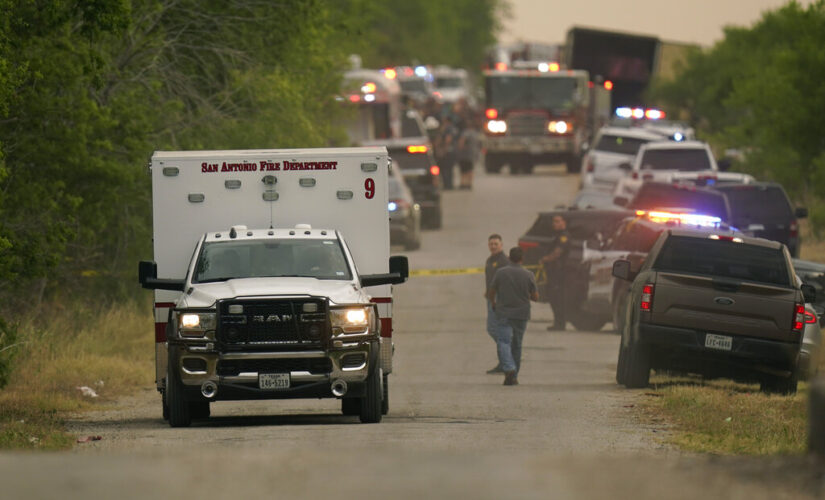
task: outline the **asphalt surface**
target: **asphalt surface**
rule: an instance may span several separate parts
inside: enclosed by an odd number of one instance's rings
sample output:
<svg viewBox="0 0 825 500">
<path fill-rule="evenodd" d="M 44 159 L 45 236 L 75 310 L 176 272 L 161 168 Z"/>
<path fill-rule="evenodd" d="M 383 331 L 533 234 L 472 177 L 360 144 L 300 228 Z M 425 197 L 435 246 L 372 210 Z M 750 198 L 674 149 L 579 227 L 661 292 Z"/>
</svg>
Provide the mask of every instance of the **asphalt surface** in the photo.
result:
<svg viewBox="0 0 825 500">
<path fill-rule="evenodd" d="M 161 419 L 160 398 L 150 386 L 102 411 L 80 415 L 70 422 L 70 431 L 80 436 L 101 436 L 101 440 L 77 445 L 71 452 L 48 454 L 0 454 L 1 498 L 284 498 L 541 498 L 804 498 L 787 474 L 777 479 L 762 471 L 782 469 L 766 462 L 689 456 L 664 445 L 669 428 L 644 422 L 633 408 L 645 392 L 620 389 L 614 382 L 618 337 L 609 332 L 545 331 L 553 316 L 547 304 L 535 304 L 526 335 L 519 387 L 502 386 L 503 376 L 484 373 L 496 363 L 494 344 L 486 332 L 482 274 L 416 277 L 394 290 L 395 364 L 390 380 L 390 412 L 381 424 L 363 425 L 354 417 L 342 417 L 336 400 L 306 400 L 259 402 L 221 402 L 213 404 L 212 418 L 185 429 L 172 429 Z M 537 212 L 570 201 L 575 193 L 579 176 L 567 175 L 559 168 L 543 167 L 530 176 L 487 176 L 478 171 L 473 191 L 450 191 L 444 194 L 444 228 L 424 233 L 422 249 L 408 253 L 412 269 L 480 267 L 488 255 L 486 241 L 489 233 L 502 233 L 506 249 L 530 226 Z"/>
</svg>

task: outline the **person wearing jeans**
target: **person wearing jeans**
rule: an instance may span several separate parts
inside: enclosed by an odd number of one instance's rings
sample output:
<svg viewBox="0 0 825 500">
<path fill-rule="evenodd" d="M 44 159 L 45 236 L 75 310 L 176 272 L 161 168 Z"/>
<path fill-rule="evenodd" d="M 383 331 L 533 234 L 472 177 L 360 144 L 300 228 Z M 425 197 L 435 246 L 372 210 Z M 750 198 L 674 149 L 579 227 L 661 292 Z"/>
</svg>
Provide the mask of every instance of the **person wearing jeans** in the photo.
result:
<svg viewBox="0 0 825 500">
<path fill-rule="evenodd" d="M 523 253 L 522 248 L 514 247 L 509 252 L 510 265 L 497 270 L 487 293 L 492 309 L 495 313 L 495 335 L 500 366 L 505 374 L 504 385 L 518 385 L 518 374 L 521 364 L 522 343 L 530 313 L 530 301 L 538 301 L 538 293 L 533 273 L 522 267 Z"/>
<path fill-rule="evenodd" d="M 491 302 L 487 297 L 492 280 L 497 270 L 508 265 L 509 261 L 503 250 L 502 238 L 499 234 L 495 233 L 488 236 L 488 247 L 490 254 L 485 263 L 485 282 L 486 282 L 484 295 L 487 307 L 487 319 L 486 328 L 488 333 L 495 343 L 496 340 L 496 315 L 492 308 Z M 498 364 L 487 371 L 488 374 L 503 373 L 502 367 Z"/>
</svg>

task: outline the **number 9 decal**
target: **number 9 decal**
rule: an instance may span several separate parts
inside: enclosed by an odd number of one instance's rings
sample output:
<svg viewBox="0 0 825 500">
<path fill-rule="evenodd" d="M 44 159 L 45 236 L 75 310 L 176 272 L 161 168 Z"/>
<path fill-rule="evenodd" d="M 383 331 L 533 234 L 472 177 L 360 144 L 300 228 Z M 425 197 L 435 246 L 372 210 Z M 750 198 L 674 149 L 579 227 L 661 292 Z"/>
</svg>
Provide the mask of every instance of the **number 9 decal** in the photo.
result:
<svg viewBox="0 0 825 500">
<path fill-rule="evenodd" d="M 375 194 L 375 181 L 371 178 L 366 178 L 364 185 L 366 191 L 364 196 L 368 199 L 372 199 Z"/>
</svg>

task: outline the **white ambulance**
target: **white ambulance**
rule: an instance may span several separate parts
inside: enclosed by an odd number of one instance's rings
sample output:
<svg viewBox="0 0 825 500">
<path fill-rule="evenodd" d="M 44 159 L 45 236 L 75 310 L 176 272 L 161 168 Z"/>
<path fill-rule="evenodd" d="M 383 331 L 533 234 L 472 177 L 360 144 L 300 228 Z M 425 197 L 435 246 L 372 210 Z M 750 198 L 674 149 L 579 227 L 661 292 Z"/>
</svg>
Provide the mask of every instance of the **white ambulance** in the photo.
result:
<svg viewBox="0 0 825 500">
<path fill-rule="evenodd" d="M 153 210 L 154 260 L 139 263 L 139 279 L 143 287 L 155 290 L 156 382 L 162 396 L 164 416 L 173 427 L 188 426 L 193 419 L 208 418 L 212 401 L 297 398 L 340 398 L 344 415 L 359 415 L 362 423 L 379 422 L 388 409 L 388 376 L 392 370 L 392 284 L 404 282 L 408 275 L 407 257 L 390 256 L 388 194 L 389 159 L 385 147 L 291 150 L 256 150 L 156 152 L 151 159 Z"/>
</svg>

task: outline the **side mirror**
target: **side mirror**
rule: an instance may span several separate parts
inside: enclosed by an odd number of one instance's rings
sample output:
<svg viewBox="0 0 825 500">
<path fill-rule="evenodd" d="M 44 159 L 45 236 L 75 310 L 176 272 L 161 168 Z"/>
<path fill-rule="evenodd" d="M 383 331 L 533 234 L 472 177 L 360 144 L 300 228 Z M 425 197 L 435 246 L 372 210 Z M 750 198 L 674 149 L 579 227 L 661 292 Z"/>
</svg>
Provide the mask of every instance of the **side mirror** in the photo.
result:
<svg viewBox="0 0 825 500">
<path fill-rule="evenodd" d="M 808 216 L 808 209 L 805 207 L 797 207 L 795 210 L 795 217 L 798 218 L 807 218 Z"/>
<path fill-rule="evenodd" d="M 816 292 L 815 288 L 811 285 L 807 284 L 801 284 L 801 290 L 803 294 L 804 299 L 806 303 L 813 303 L 816 299 Z"/>
<path fill-rule="evenodd" d="M 729 158 L 724 158 L 717 160 L 717 166 L 720 171 L 728 171 L 732 165 L 732 160 Z"/>
<path fill-rule="evenodd" d="M 367 287 L 391 284 L 397 284 L 404 283 L 407 279 L 409 275 L 408 264 L 408 260 L 406 256 L 392 256 L 389 261 L 390 273 L 384 274 L 365 275 L 360 277 L 362 286 Z"/>
<path fill-rule="evenodd" d="M 615 196 L 613 200 L 613 204 L 614 204 L 621 207 L 626 207 L 629 203 L 630 200 L 626 197 L 622 196 Z"/>
<path fill-rule="evenodd" d="M 155 290 L 158 289 L 174 291 L 184 291 L 185 280 L 173 279 L 157 279 L 157 264 L 153 261 L 141 261 L 139 264 L 139 282 L 143 288 Z"/>
<path fill-rule="evenodd" d="M 612 274 L 615 277 L 627 281 L 632 281 L 635 277 L 635 273 L 632 272 L 631 267 L 631 262 L 628 260 L 618 260 L 613 263 Z"/>
<path fill-rule="evenodd" d="M 626 162 L 619 164 L 618 168 L 624 171 L 628 172 L 632 170 L 632 166 L 630 163 Z"/>
</svg>

